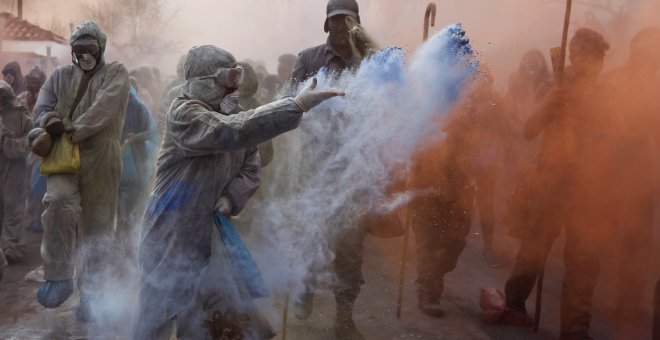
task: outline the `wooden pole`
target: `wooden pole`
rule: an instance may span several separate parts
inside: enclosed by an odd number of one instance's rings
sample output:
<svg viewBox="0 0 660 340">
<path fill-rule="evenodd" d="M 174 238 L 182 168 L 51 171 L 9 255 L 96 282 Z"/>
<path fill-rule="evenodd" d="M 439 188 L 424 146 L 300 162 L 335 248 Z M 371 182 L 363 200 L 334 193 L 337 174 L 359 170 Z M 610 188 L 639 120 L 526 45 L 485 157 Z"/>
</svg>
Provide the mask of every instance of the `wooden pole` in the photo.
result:
<svg viewBox="0 0 660 340">
<path fill-rule="evenodd" d="M 282 340 L 286 340 L 286 335 L 288 319 L 288 309 L 290 296 L 288 291 L 285 296 L 282 324 Z"/>
<path fill-rule="evenodd" d="M 410 231 L 410 227 L 409 223 L 404 224 L 405 230 L 403 244 L 403 251 L 402 258 L 400 266 L 400 271 L 398 293 L 396 316 L 399 320 L 401 317 L 401 313 L 402 309 L 404 288 L 405 278 L 405 272 L 407 259 L 408 247 L 408 242 Z M 405 218 L 406 223 L 409 219 Z"/>
<path fill-rule="evenodd" d="M 426 41 L 428 37 L 429 29 L 429 23 L 431 27 L 435 25 L 436 10 L 436 6 L 435 3 L 429 3 L 427 6 L 425 13 L 424 23 L 423 34 L 423 41 Z"/>
<path fill-rule="evenodd" d="M 557 72 L 558 87 L 562 87 L 564 82 L 564 73 L 567 50 L 568 32 L 572 6 L 572 0 L 567 0 L 562 36 L 559 65 Z M 538 332 L 540 322 L 542 301 L 542 292 L 545 269 L 546 257 L 540 266 L 542 266 L 538 276 L 536 300 L 535 307 L 534 326 L 533 328 L 535 333 Z"/>
</svg>

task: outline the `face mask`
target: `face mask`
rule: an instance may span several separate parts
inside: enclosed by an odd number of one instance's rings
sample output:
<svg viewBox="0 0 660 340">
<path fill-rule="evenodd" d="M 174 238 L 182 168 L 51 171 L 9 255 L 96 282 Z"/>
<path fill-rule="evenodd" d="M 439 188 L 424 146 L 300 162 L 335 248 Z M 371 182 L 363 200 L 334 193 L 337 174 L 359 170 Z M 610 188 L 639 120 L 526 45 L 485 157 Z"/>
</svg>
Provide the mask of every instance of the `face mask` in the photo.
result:
<svg viewBox="0 0 660 340">
<path fill-rule="evenodd" d="M 227 114 L 232 114 L 237 113 L 239 104 L 239 91 L 234 91 L 223 98 L 220 104 L 220 108 L 222 113 Z"/>
<path fill-rule="evenodd" d="M 86 53 L 81 55 L 74 54 L 74 61 L 85 71 L 89 71 L 93 70 L 96 66 L 97 63 L 95 58 L 90 54 Z"/>
</svg>

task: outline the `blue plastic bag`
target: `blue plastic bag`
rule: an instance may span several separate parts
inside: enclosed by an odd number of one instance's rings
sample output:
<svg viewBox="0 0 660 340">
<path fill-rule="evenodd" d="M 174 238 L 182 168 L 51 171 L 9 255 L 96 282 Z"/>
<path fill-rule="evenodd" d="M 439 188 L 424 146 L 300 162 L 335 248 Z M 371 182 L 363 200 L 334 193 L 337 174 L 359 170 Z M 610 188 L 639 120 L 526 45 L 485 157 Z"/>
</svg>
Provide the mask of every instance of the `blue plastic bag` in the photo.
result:
<svg viewBox="0 0 660 340">
<path fill-rule="evenodd" d="M 244 282 L 249 293 L 255 298 L 261 298 L 268 297 L 269 293 L 258 268 L 248 249 L 243 242 L 240 236 L 225 216 L 216 211 L 215 214 L 215 221 L 220 235 L 231 257 L 232 261 Z"/>
</svg>

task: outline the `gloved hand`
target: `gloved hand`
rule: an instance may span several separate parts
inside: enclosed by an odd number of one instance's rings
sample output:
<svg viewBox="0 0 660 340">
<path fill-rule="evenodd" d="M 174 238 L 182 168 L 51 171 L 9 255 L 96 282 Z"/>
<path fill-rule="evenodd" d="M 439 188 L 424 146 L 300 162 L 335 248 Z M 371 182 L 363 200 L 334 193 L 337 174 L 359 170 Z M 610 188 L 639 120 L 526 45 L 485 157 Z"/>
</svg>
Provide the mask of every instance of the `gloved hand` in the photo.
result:
<svg viewBox="0 0 660 340">
<path fill-rule="evenodd" d="M 52 281 L 48 280 L 38 289 L 37 294 L 37 299 L 39 303 L 43 306 L 47 308 L 55 308 L 59 306 L 69 298 L 73 292 L 73 283 L 71 279 L 68 280 L 58 281 Z"/>
<path fill-rule="evenodd" d="M 4 252 L 6 259 L 10 262 L 17 262 L 21 260 L 23 256 L 23 251 L 22 251 L 20 246 L 12 244 L 9 244 L 4 247 L 3 247 L 2 251 Z"/>
<path fill-rule="evenodd" d="M 317 80 L 318 79 L 314 78 L 311 85 L 302 90 L 294 99 L 303 112 L 307 112 L 321 103 L 326 100 L 338 96 L 344 96 L 346 93 L 339 91 L 315 91 L 317 84 Z"/>
<path fill-rule="evenodd" d="M 225 196 L 221 196 L 216 203 L 216 210 L 217 210 L 222 214 L 228 217 L 230 216 L 233 206 L 232 202 L 229 198 Z"/>
<path fill-rule="evenodd" d="M 54 138 L 56 138 L 60 136 L 65 132 L 65 128 L 63 120 L 58 116 L 51 116 L 44 121 L 44 127 L 47 132 Z"/>
<path fill-rule="evenodd" d="M 35 154 L 43 158 L 47 157 L 50 152 L 53 145 L 53 141 L 51 135 L 42 128 L 35 128 L 28 133 L 28 140 L 31 151 Z"/>
<path fill-rule="evenodd" d="M 65 118 L 62 120 L 64 131 L 69 132 L 73 132 L 74 130 L 73 124 L 71 120 L 67 118 Z"/>
</svg>

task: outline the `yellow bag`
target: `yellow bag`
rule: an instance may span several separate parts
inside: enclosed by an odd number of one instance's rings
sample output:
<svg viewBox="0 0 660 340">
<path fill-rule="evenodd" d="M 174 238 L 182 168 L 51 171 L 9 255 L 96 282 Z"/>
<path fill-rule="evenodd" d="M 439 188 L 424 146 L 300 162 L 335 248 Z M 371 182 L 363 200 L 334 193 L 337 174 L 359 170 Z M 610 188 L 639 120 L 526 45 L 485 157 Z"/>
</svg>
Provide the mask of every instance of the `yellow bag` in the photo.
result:
<svg viewBox="0 0 660 340">
<path fill-rule="evenodd" d="M 40 166 L 40 174 L 43 176 L 53 174 L 72 173 L 76 173 L 80 170 L 81 164 L 80 154 L 78 145 L 73 143 L 69 133 L 64 133 L 54 144 L 49 155 L 42 160 Z"/>
</svg>

